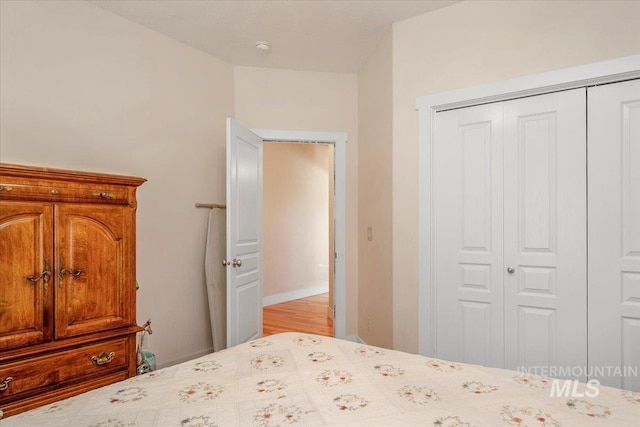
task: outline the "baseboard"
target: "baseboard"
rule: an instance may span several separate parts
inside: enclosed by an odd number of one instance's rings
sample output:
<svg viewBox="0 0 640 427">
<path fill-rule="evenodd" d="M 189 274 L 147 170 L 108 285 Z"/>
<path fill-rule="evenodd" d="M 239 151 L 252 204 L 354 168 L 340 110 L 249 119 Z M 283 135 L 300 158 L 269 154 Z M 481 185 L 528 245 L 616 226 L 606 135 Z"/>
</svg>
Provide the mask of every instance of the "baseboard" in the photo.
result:
<svg viewBox="0 0 640 427">
<path fill-rule="evenodd" d="M 328 292 L 328 284 L 324 285 L 288 292 L 263 297 L 263 307 L 280 303 L 308 297 L 321 294 Z"/>
<path fill-rule="evenodd" d="M 327 306 L 327 316 L 329 320 L 333 323 L 334 319 L 335 319 L 335 315 L 334 310 L 332 306 Z"/>
<path fill-rule="evenodd" d="M 213 348 L 208 348 L 210 349 L 201 350 L 195 353 L 172 360 L 173 361 L 158 363 L 156 368 L 159 369 L 175 365 L 186 361 L 195 359 L 213 352 Z M 157 355 L 156 358 L 157 360 Z"/>
<path fill-rule="evenodd" d="M 345 337 L 345 340 L 362 344 L 367 344 L 357 335 L 349 335 Z"/>
</svg>

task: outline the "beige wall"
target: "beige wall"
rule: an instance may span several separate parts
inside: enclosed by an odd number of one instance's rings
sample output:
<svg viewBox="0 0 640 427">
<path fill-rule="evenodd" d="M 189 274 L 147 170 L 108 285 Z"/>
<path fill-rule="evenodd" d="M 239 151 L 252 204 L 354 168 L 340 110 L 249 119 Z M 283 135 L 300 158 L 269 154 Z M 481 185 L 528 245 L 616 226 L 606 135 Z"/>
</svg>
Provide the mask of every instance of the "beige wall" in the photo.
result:
<svg viewBox="0 0 640 427">
<path fill-rule="evenodd" d="M 391 259 L 392 255 L 392 195 L 391 191 L 392 117 L 392 39 L 390 30 L 381 41 L 374 54 L 360 71 L 358 82 L 359 169 L 358 174 L 359 217 L 358 244 L 359 250 L 358 329 L 359 335 L 366 343 L 389 348 L 393 346 L 393 296 Z M 372 229 L 372 240 L 367 240 L 367 227 Z"/>
<path fill-rule="evenodd" d="M 224 171 L 225 117 L 233 115 L 233 68 L 217 59 L 84 2 L 2 2 L 0 14 L 0 160 L 5 162 L 138 175 L 150 180 L 139 189 L 137 276 L 142 286 L 138 293 L 138 323 L 152 319 L 154 333 L 149 340 L 149 350 L 156 353 L 160 365 L 207 351 L 212 347 L 210 335 L 203 265 L 207 210 L 194 208 L 194 202 L 222 202 L 225 198 Z"/>
<path fill-rule="evenodd" d="M 0 9 L 0 161 L 138 175 L 150 179 L 139 191 L 138 241 L 139 321 L 152 317 L 155 332 L 148 343 L 161 365 L 211 349 L 202 264 L 207 211 L 193 208 L 193 203 L 224 201 L 224 117 L 233 116 L 248 127 L 347 132 L 347 335 L 359 334 L 372 343 L 410 351 L 417 351 L 417 186 L 417 117 L 414 97 L 638 53 L 640 48 L 640 2 L 465 2 L 395 24 L 360 74 L 319 73 L 232 66 L 84 2 L 1 2 Z M 366 240 L 366 226 L 373 226 L 373 243 Z M 366 330 L 368 317 L 372 317 L 372 333 Z M 364 140 L 359 151 L 359 133 Z M 357 258 L 360 244 L 362 262 Z"/>
<path fill-rule="evenodd" d="M 329 278 L 329 161 L 333 161 L 331 150 L 332 146 L 313 144 L 265 143 L 263 149 L 263 296 L 270 296 L 322 287 L 327 291 Z"/>
<path fill-rule="evenodd" d="M 346 239 L 347 243 L 346 266 L 346 335 L 357 335 L 358 249 L 357 235 L 358 229 L 358 166 L 357 75 L 351 74 L 312 72 L 246 67 L 235 67 L 235 116 L 240 123 L 251 128 L 263 128 L 272 129 L 347 132 L 349 138 L 346 149 Z"/>
<path fill-rule="evenodd" d="M 435 93 L 629 55 L 640 53 L 640 2 L 587 1 L 579 2 L 491 2 L 472 1 L 461 3 L 395 24 L 393 30 L 393 263 L 394 347 L 401 350 L 418 351 L 417 307 L 418 237 L 418 203 L 417 116 L 414 106 L 416 96 Z"/>
</svg>

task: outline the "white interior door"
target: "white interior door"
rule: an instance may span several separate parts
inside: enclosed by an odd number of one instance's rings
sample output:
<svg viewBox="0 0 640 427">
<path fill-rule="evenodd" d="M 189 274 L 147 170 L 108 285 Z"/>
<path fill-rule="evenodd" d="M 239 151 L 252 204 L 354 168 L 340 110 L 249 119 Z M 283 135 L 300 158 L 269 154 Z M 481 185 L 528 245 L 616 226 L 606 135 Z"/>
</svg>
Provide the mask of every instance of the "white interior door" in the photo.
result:
<svg viewBox="0 0 640 427">
<path fill-rule="evenodd" d="M 586 99 L 585 88 L 531 97 L 505 102 L 504 177 L 504 249 L 505 331 L 506 369 L 546 367 L 569 368 L 574 366 L 585 367 L 587 361 L 586 200 Z M 576 376 L 570 371 L 569 378 L 586 381 L 586 376 Z"/>
<path fill-rule="evenodd" d="M 435 126 L 433 190 L 436 321 L 436 356 L 448 359 L 514 369 L 521 367 L 586 366 L 586 178 L 585 90 L 570 91 L 437 113 Z"/>
<path fill-rule="evenodd" d="M 503 328 L 503 280 L 502 175 L 503 139 L 503 113 L 501 104 L 491 104 L 437 113 L 436 134 L 434 149 L 434 186 L 433 198 L 434 208 L 436 308 L 436 355 L 445 359 L 498 367 L 504 365 Z"/>
<path fill-rule="evenodd" d="M 640 377 L 636 374 L 640 368 L 640 80 L 624 82 L 588 88 L 589 133 L 588 151 L 589 221 L 589 362 L 595 377 L 603 384 L 640 392 Z"/>
<path fill-rule="evenodd" d="M 227 348 L 261 336 L 262 332 L 262 171 L 263 139 L 231 119 L 227 119 L 227 246 Z"/>
</svg>

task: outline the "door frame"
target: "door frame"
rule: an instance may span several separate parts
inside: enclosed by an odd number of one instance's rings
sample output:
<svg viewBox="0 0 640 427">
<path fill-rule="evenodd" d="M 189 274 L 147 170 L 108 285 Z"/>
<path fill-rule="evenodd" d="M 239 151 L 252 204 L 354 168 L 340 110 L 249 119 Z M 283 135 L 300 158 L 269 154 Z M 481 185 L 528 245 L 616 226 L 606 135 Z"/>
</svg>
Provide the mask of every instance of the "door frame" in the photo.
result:
<svg viewBox="0 0 640 427">
<path fill-rule="evenodd" d="M 334 265 L 334 334 L 336 338 L 346 339 L 346 212 L 346 145 L 348 138 L 347 133 L 337 132 L 303 131 L 271 130 L 263 129 L 250 129 L 265 142 L 315 143 L 330 144 L 334 146 L 334 247 L 335 254 Z"/>
<path fill-rule="evenodd" d="M 434 171 L 433 154 L 435 134 L 436 113 L 443 111 L 549 93 L 576 88 L 616 82 L 640 77 L 640 54 L 518 78 L 489 84 L 418 97 L 415 106 L 418 111 L 418 160 L 419 164 L 418 219 L 419 246 L 418 251 L 418 324 L 419 354 L 432 356 L 436 354 L 435 342 L 436 334 L 435 328 L 437 307 L 434 257 L 435 243 L 433 237 L 434 225 L 434 214 L 432 210 Z"/>
</svg>

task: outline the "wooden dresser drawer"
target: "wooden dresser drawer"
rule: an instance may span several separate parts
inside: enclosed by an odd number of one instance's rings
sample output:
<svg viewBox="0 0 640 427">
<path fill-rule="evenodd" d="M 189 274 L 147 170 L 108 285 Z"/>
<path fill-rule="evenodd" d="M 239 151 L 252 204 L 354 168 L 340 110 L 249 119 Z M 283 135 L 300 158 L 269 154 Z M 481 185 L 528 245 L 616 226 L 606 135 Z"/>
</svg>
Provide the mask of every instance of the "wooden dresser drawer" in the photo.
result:
<svg viewBox="0 0 640 427">
<path fill-rule="evenodd" d="M 45 355 L 7 364 L 0 368 L 0 387 L 5 388 L 0 393 L 0 402 L 18 394 L 91 376 L 128 369 L 127 337 L 94 344 L 70 350 Z"/>
<path fill-rule="evenodd" d="M 128 194 L 125 188 L 119 187 L 97 185 L 93 188 L 68 186 L 68 184 L 43 183 L 37 185 L 31 184 L 15 183 L 5 180 L 0 180 L 0 200 L 4 199 L 9 200 L 36 200 L 64 202 L 70 200 L 94 203 L 123 204 L 129 204 Z"/>
</svg>

